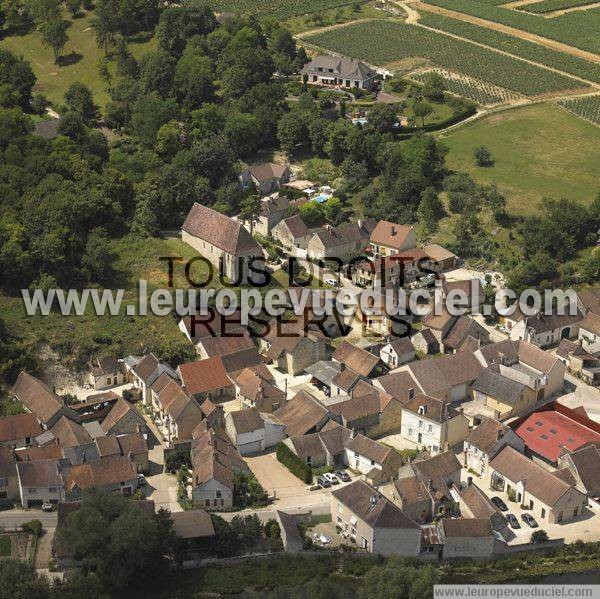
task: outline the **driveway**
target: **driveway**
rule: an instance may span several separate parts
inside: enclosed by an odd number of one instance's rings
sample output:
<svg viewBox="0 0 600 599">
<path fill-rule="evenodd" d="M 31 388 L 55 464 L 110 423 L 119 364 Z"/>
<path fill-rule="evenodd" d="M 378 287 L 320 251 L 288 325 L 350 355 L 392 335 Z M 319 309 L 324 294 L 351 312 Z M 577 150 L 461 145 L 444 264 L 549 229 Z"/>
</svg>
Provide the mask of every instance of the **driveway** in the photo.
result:
<svg viewBox="0 0 600 599">
<path fill-rule="evenodd" d="M 507 513 L 514 514 L 521 525 L 521 529 L 511 530 L 515 536 L 508 544 L 512 545 L 530 542 L 531 533 L 535 530 L 546 530 L 550 539 L 564 538 L 566 543 L 573 543 L 578 540 L 582 540 L 588 542 L 597 540 L 600 527 L 600 512 L 588 509 L 576 518 L 566 522 L 549 524 L 536 517 L 540 528 L 531 528 L 521 520 L 521 515 L 530 512 L 521 509 L 519 503 L 509 501 L 506 492 L 495 491 L 490 488 L 490 480 L 489 476 L 481 478 L 474 476 L 474 483 L 489 497 L 498 496 L 504 501 L 509 509 Z"/>
<path fill-rule="evenodd" d="M 600 390 L 596 387 L 588 385 L 579 379 L 567 373 L 565 376 L 566 381 L 575 387 L 574 391 L 563 396 L 558 399 L 559 403 L 573 409 L 578 407 L 583 406 L 587 413 L 590 419 L 600 423 Z"/>
<path fill-rule="evenodd" d="M 56 528 L 57 522 L 57 512 L 44 512 L 40 510 L 33 510 L 14 509 L 0 512 L 0 528 L 4 528 L 8 529 L 19 528 L 24 523 L 34 519 L 40 520 L 44 529 L 52 529 Z"/>
</svg>

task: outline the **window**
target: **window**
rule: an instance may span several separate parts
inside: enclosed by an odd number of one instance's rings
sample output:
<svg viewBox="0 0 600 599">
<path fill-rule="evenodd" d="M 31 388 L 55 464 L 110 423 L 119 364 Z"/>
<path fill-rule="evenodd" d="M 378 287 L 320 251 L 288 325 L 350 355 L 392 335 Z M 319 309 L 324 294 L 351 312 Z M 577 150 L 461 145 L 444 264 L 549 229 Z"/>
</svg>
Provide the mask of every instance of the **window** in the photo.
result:
<svg viewBox="0 0 600 599">
<path fill-rule="evenodd" d="M 338 505 L 337 509 L 339 513 L 342 513 L 343 511 L 343 507 L 341 503 L 338 503 Z"/>
<path fill-rule="evenodd" d="M 579 512 L 579 508 L 577 505 L 574 509 L 573 513 L 573 517 L 577 517 L 577 516 Z"/>
<path fill-rule="evenodd" d="M 534 431 L 534 428 L 530 426 L 531 427 L 527 427 L 527 431 L 532 432 Z"/>
<path fill-rule="evenodd" d="M 549 437 L 545 434 L 541 434 L 543 435 L 540 435 L 540 438 L 544 440 L 547 440 L 548 438 Z"/>
<path fill-rule="evenodd" d="M 364 549 L 368 549 L 368 540 L 363 537 L 361 537 L 361 547 Z"/>
<path fill-rule="evenodd" d="M 222 496 L 222 492 L 219 490 L 216 491 L 216 496 L 217 498 L 221 498 Z"/>
<path fill-rule="evenodd" d="M 371 465 L 374 466 L 375 465 L 375 461 L 373 460 L 371 460 Z"/>
<path fill-rule="evenodd" d="M 541 511 L 541 517 L 544 518 L 545 518 L 546 512 L 545 508 L 542 508 Z"/>
<path fill-rule="evenodd" d="M 433 432 L 433 425 L 429 424 L 428 427 L 428 432 L 431 433 Z"/>
<path fill-rule="evenodd" d="M 0 499 L 6 499 L 8 496 L 8 492 L 6 491 L 0 491 Z"/>
<path fill-rule="evenodd" d="M 422 429 L 423 427 L 423 421 L 421 420 L 419 420 L 418 425 L 418 427 Z"/>
<path fill-rule="evenodd" d="M 550 429 L 550 431 L 549 431 L 552 435 L 556 435 L 557 434 L 557 430 L 555 429 Z"/>
<path fill-rule="evenodd" d="M 529 508 L 532 510 L 534 506 L 534 504 L 533 500 L 530 500 L 529 503 Z"/>
<path fill-rule="evenodd" d="M 210 499 L 206 498 L 208 499 L 205 499 L 205 507 L 210 507 Z"/>
<path fill-rule="evenodd" d="M 54 493 L 58 490 L 57 489 L 56 487 L 49 487 L 49 492 Z"/>
<path fill-rule="evenodd" d="M 8 478 L 2 477 L 0 477 L 0 487 L 7 487 L 8 485 Z"/>
<path fill-rule="evenodd" d="M 31 494 L 37 494 L 37 488 L 29 488 L 28 493 Z"/>
<path fill-rule="evenodd" d="M 339 515 L 337 518 L 337 524 L 341 526 L 342 522 L 342 519 Z"/>
<path fill-rule="evenodd" d="M 543 426 L 543 422 L 539 421 L 536 421 L 535 424 L 538 428 L 539 427 Z"/>
</svg>

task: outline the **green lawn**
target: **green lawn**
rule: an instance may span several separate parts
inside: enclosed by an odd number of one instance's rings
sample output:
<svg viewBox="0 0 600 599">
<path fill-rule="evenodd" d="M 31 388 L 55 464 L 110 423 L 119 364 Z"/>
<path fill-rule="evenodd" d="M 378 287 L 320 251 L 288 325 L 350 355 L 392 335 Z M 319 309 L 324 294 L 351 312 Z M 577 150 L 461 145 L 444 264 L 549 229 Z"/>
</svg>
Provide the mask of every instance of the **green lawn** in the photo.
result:
<svg viewBox="0 0 600 599">
<path fill-rule="evenodd" d="M 507 195 L 510 211 L 515 214 L 525 214 L 535 212 L 539 201 L 545 196 L 570 198 L 587 204 L 595 197 L 600 189 L 600 162 L 597 157 L 600 144 L 600 129 L 568 113 L 549 103 L 543 103 L 500 112 L 459 128 L 442 138 L 450 150 L 446 160 L 450 169 L 469 172 L 479 183 L 495 183 Z M 475 167 L 473 150 L 481 144 L 487 145 L 496 163 L 490 168 Z"/>
<path fill-rule="evenodd" d="M 357 11 L 354 6 L 346 6 L 335 9 L 324 10 L 314 15 L 307 15 L 294 17 L 284 21 L 284 25 L 295 34 L 327 26 L 353 21 L 358 19 L 371 18 L 386 18 L 390 14 L 374 8 L 368 4 L 362 4 Z M 315 22 L 317 16 L 321 18 Z"/>
<path fill-rule="evenodd" d="M 100 79 L 97 65 L 99 59 L 103 57 L 103 51 L 97 47 L 94 31 L 91 27 L 92 13 L 87 13 L 81 17 L 72 20 L 65 11 L 64 17 L 71 23 L 67 33 L 69 40 L 61 53 L 61 63 L 55 66 L 52 48 L 44 47 L 39 31 L 33 30 L 25 34 L 16 34 L 3 38 L 0 45 L 22 56 L 30 62 L 38 81 L 35 90 L 45 95 L 53 105 L 57 106 L 63 103 L 64 93 L 73 82 L 79 81 L 90 87 L 98 104 L 102 107 L 111 99 L 105 90 L 106 84 Z M 130 49 L 137 59 L 155 44 L 155 39 L 148 40 L 148 36 L 141 35 L 130 42 Z"/>
<path fill-rule="evenodd" d="M 9 535 L 0 535 L 0 557 L 9 557 L 11 554 L 11 539 Z"/>
<path fill-rule="evenodd" d="M 177 322 L 171 315 L 160 317 L 154 315 L 142 316 L 127 316 L 123 308 L 118 316 L 97 316 L 90 307 L 84 316 L 63 316 L 55 311 L 47 316 L 27 316 L 20 296 L 0 295 L 0 312 L 10 331 L 32 342 L 47 342 L 65 356 L 76 358 L 89 349 L 103 353 L 116 352 L 120 355 L 139 352 L 145 347 L 163 346 L 172 342 L 183 342 L 184 338 L 177 326 Z M 123 304 L 138 303 L 137 283 L 139 279 L 147 279 L 149 290 L 168 287 L 167 264 L 158 260 L 162 256 L 181 256 L 186 260 L 198 255 L 191 247 L 176 239 L 140 239 L 132 236 L 113 242 L 115 256 L 111 289 L 125 288 Z M 184 276 L 183 266 L 175 266 L 174 284 L 176 288 L 189 288 Z M 191 268 L 190 277 L 201 281 L 207 269 L 197 263 Z M 217 280 L 210 286 L 220 287 Z"/>
</svg>

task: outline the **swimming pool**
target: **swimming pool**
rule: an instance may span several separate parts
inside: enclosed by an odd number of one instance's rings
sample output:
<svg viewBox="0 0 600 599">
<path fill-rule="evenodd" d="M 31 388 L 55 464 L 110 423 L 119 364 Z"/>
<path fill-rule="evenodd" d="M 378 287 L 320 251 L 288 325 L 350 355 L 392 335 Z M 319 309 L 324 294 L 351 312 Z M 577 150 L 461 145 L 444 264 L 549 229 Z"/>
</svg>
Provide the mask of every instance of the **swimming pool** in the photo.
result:
<svg viewBox="0 0 600 599">
<path fill-rule="evenodd" d="M 327 201 L 328 200 L 330 196 L 326 194 L 320 194 L 314 198 L 315 201 L 319 203 L 323 203 Z"/>
</svg>

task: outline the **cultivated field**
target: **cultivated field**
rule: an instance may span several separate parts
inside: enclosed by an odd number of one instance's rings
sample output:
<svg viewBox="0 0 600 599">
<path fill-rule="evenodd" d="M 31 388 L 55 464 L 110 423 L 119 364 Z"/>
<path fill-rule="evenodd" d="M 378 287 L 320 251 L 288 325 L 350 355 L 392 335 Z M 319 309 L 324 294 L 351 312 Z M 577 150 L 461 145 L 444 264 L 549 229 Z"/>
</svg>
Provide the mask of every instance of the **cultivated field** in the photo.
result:
<svg viewBox="0 0 600 599">
<path fill-rule="evenodd" d="M 505 103 L 520 99 L 521 96 L 499 87 L 458 74 L 449 72 L 442 69 L 432 69 L 432 70 L 415 74 L 411 74 L 410 78 L 422 83 L 426 81 L 427 74 L 431 72 L 436 72 L 442 76 L 447 89 L 450 92 L 471 100 L 483 106 L 488 106 Z"/>
<path fill-rule="evenodd" d="M 600 64 L 594 63 L 581 58 L 563 53 L 517 37 L 474 24 L 444 16 L 422 11 L 419 23 L 436 29 L 454 34 L 503 51 L 544 65 L 596 83 L 600 83 Z"/>
<path fill-rule="evenodd" d="M 600 95 L 595 95 L 569 100 L 562 100 L 558 102 L 558 104 L 573 114 L 594 124 L 600 126 Z"/>
<path fill-rule="evenodd" d="M 210 3 L 216 11 L 227 12 L 237 12 L 245 14 L 260 15 L 267 15 L 282 19 L 300 15 L 318 12 L 328 9 L 358 3 L 347 0 L 212 0 Z M 363 0 L 358 0 L 361 5 Z"/>
<path fill-rule="evenodd" d="M 592 9 L 569 13 L 555 18 L 549 19 L 477 0 L 426 0 L 430 4 L 496 22 L 540 36 L 545 37 L 594 53 L 600 53 L 600 9 Z"/>
<path fill-rule="evenodd" d="M 449 149 L 447 164 L 453 170 L 469 172 L 480 183 L 495 183 L 507 195 L 509 211 L 516 214 L 535 213 L 538 209 L 538 203 L 545 196 L 558 198 L 565 197 L 588 204 L 597 196 L 600 177 L 600 162 L 597 158 L 600 145 L 600 129 L 572 115 L 551 103 L 543 103 L 510 109 L 492 114 L 450 132 L 442 138 Z M 489 148 L 495 161 L 493 167 L 485 168 L 475 166 L 473 151 L 482 144 Z"/>
<path fill-rule="evenodd" d="M 596 3 L 599 0 L 542 0 L 539 2 L 530 3 L 517 7 L 521 10 L 534 13 L 545 13 L 577 7 Z"/>
<path fill-rule="evenodd" d="M 368 21 L 326 31 L 304 38 L 306 42 L 346 55 L 362 59 L 375 64 L 384 65 L 409 57 L 423 57 L 432 61 L 437 66 L 481 80 L 490 84 L 530 96 L 565 90 L 571 90 L 583 87 L 582 83 L 573 79 L 482 47 L 413 25 L 388 21 Z"/>
</svg>

